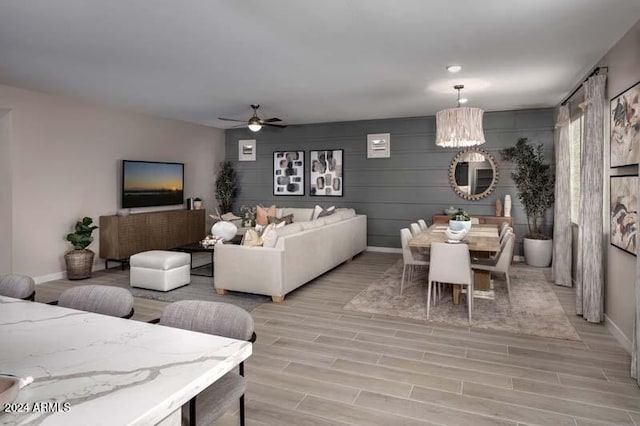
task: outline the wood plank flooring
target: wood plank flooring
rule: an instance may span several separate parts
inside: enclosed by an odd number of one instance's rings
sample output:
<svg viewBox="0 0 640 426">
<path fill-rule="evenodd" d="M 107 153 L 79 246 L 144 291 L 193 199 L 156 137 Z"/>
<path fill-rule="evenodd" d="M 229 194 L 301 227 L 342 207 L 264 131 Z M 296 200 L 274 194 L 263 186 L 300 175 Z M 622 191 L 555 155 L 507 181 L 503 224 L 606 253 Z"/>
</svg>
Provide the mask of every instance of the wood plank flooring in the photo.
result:
<svg viewBox="0 0 640 426">
<path fill-rule="evenodd" d="M 246 414 L 248 425 L 630 425 L 640 425 L 640 390 L 629 376 L 630 357 L 602 325 L 590 324 L 574 314 L 574 289 L 552 286 L 582 340 L 577 342 L 452 326 L 342 310 L 344 305 L 399 259 L 399 255 L 365 252 L 349 263 L 340 266 L 287 296 L 282 304 L 265 303 L 253 311 L 258 339 L 254 346 L 254 354 L 246 363 Z M 137 298 L 135 319 L 146 320 L 157 317 L 165 302 Z M 36 298 L 40 301 L 53 300 L 67 285 L 38 285 Z M 217 425 L 238 425 L 236 409 L 217 421 Z"/>
</svg>

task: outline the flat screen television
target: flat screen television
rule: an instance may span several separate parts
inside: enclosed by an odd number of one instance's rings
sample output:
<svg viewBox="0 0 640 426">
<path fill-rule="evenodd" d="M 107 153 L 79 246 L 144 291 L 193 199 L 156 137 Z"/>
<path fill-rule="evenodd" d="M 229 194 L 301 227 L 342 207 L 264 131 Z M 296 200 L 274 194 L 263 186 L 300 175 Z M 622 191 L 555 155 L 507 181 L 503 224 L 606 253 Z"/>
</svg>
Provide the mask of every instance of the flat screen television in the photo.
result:
<svg viewBox="0 0 640 426">
<path fill-rule="evenodd" d="M 184 163 L 173 163 L 123 160 L 122 169 L 122 208 L 145 207 L 184 204 Z"/>
</svg>

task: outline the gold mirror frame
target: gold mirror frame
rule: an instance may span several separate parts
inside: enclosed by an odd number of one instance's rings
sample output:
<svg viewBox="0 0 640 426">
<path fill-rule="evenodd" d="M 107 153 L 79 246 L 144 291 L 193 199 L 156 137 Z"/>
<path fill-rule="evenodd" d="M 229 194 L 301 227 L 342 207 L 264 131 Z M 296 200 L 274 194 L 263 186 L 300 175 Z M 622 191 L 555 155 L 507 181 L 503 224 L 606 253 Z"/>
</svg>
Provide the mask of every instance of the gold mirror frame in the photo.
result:
<svg viewBox="0 0 640 426">
<path fill-rule="evenodd" d="M 499 175 L 497 164 L 493 156 L 488 152 L 481 149 L 472 147 L 459 152 L 453 159 L 449 168 L 449 178 L 452 189 L 462 198 L 473 201 L 482 199 L 488 197 L 495 188 L 497 184 Z M 455 172 L 457 165 L 461 162 L 464 157 L 471 153 L 475 153 L 483 155 L 490 164 L 493 171 L 493 178 L 490 184 L 486 190 L 479 194 L 470 194 L 461 190 L 456 181 L 455 176 Z"/>
</svg>

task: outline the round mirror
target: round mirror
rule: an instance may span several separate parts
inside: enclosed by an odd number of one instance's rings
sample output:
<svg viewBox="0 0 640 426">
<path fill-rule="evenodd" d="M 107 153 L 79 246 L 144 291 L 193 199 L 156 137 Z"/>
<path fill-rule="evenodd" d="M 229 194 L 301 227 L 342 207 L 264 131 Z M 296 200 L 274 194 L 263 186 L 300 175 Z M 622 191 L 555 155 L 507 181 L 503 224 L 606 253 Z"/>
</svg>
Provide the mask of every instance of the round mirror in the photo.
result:
<svg viewBox="0 0 640 426">
<path fill-rule="evenodd" d="M 451 186 L 458 195 L 469 200 L 478 200 L 486 197 L 494 190 L 498 180 L 498 171 L 497 164 L 493 156 L 489 153 L 483 150 L 476 148 L 469 148 L 458 153 L 452 160 L 449 170 L 449 177 Z"/>
</svg>

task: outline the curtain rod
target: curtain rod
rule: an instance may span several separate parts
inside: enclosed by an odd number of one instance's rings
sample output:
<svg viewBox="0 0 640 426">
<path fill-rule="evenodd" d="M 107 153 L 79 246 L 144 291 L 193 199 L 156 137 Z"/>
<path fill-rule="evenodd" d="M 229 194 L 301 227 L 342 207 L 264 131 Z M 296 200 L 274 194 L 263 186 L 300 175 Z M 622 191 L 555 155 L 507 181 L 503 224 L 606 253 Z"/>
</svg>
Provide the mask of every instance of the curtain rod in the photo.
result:
<svg viewBox="0 0 640 426">
<path fill-rule="evenodd" d="M 599 74 L 601 70 L 607 71 L 609 67 L 597 67 L 585 78 L 583 82 L 579 85 L 561 102 L 561 106 L 564 106 L 578 91 L 587 80 L 591 77 Z"/>
</svg>

